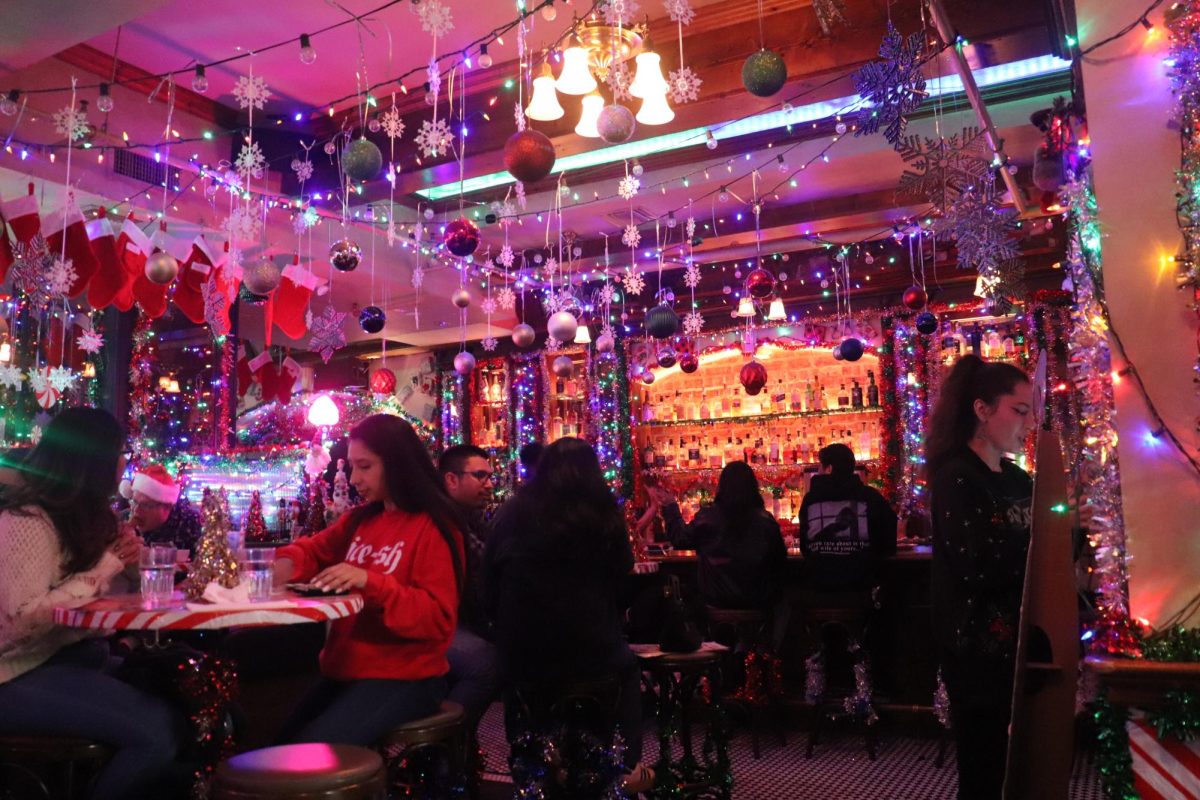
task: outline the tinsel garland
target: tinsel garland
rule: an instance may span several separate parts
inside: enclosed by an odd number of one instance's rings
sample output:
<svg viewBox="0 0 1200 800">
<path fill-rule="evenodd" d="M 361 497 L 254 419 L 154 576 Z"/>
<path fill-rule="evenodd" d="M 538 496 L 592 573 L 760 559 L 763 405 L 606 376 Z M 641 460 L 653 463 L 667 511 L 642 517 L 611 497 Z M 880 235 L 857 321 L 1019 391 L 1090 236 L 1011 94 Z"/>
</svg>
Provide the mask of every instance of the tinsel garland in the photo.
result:
<svg viewBox="0 0 1200 800">
<path fill-rule="evenodd" d="M 880 373 L 880 398 L 883 420 L 897 420 L 896 364 L 895 351 L 895 318 L 887 315 L 881 319 L 882 342 L 878 350 Z M 881 425 L 880 434 L 880 453 L 882 484 L 882 493 L 889 498 L 895 498 L 899 487 L 901 442 L 896 425 Z"/>
<path fill-rule="evenodd" d="M 139 313 L 132 334 L 133 347 L 130 359 L 129 408 L 127 434 L 135 449 L 135 456 L 150 455 L 155 452 L 153 445 L 143 441 L 144 425 L 151 415 L 151 405 L 154 388 L 152 384 L 155 361 L 153 354 L 153 341 L 154 335 L 151 325 L 151 320 L 147 315 Z"/>
<path fill-rule="evenodd" d="M 190 659 L 179 665 L 179 696 L 186 701 L 190 725 L 199 750 L 200 766 L 195 775 L 192 790 L 192 800 L 207 800 L 212 777 L 219 762 L 233 754 L 234 746 L 233 728 L 228 718 L 237 689 L 237 673 L 232 661 L 211 654 L 207 654 L 197 659 Z"/>
<path fill-rule="evenodd" d="M 888 384 L 896 392 L 898 417 L 892 418 L 897 420 L 900 435 L 899 460 L 899 481 L 895 494 L 890 496 L 902 517 L 919 511 L 923 503 L 923 429 L 927 410 L 924 404 L 924 390 L 921 378 L 923 371 L 920 366 L 925 352 L 921 334 L 906 321 L 896 326 L 893 338 L 895 371 L 894 380 Z"/>
<path fill-rule="evenodd" d="M 933 712 L 940 725 L 947 730 L 951 728 L 950 703 L 948 692 L 943 677 L 941 665 L 937 670 L 936 685 L 933 700 Z"/>
<path fill-rule="evenodd" d="M 233 338 L 226 336 L 217 337 L 214 346 L 220 350 L 216 392 L 216 413 L 213 421 L 212 442 L 217 452 L 225 452 L 232 443 L 231 429 L 236 427 L 234 419 L 235 413 L 233 409 L 231 378 L 234 373 L 237 345 Z"/>
<path fill-rule="evenodd" d="M 583 800 L 624 800 L 628 797 L 622 788 L 625 746 L 620 733 L 615 733 L 608 745 L 578 726 L 560 725 L 544 732 L 523 731 L 510 744 L 509 766 L 514 786 L 514 798 L 521 800 L 547 800 L 551 798 L 569 798 Z"/>
<path fill-rule="evenodd" d="M 1106 800 L 1139 800 L 1139 795 L 1134 787 L 1134 773 L 1126 724 L 1129 718 L 1128 712 L 1125 708 L 1118 709 L 1108 702 L 1106 694 L 1102 692 L 1092 705 L 1092 715 L 1096 728 L 1096 741 L 1095 766 L 1100 775 Z"/>
<path fill-rule="evenodd" d="M 807 657 L 805 663 L 806 674 L 805 683 L 805 702 L 810 705 L 816 705 L 824 698 L 826 689 L 825 666 L 823 649 L 818 649 Z"/>
<path fill-rule="evenodd" d="M 622 426 L 618 356 L 614 351 L 589 358 L 589 386 L 588 403 L 591 426 L 588 430 L 588 438 L 595 443 L 595 449 L 606 480 L 617 495 L 623 495 L 623 457 L 621 435 Z"/>
<path fill-rule="evenodd" d="M 631 420 L 631 395 L 629 381 L 628 363 L 623 339 L 618 339 L 614 352 L 616 357 L 614 390 L 617 398 L 617 419 L 621 421 L 618 430 L 621 455 L 621 495 L 626 499 L 633 497 L 635 488 L 635 457 Z"/>
<path fill-rule="evenodd" d="M 761 649 L 756 649 L 746 653 L 743 662 L 743 682 L 733 695 L 736 700 L 751 706 L 766 706 L 779 697 L 783 689 L 782 660 L 772 652 Z"/>
</svg>

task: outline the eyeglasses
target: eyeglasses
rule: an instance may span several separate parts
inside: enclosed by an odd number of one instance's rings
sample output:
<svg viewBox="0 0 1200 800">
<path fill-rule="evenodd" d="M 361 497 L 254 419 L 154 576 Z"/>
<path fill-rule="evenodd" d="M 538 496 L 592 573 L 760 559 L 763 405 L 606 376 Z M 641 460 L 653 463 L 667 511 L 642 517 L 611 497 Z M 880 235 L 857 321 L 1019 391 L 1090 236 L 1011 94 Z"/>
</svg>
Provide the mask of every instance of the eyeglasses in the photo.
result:
<svg viewBox="0 0 1200 800">
<path fill-rule="evenodd" d="M 493 479 L 493 472 L 486 470 L 477 470 L 473 471 L 458 471 L 457 474 L 462 475 L 469 475 L 481 482 L 489 481 Z"/>
</svg>

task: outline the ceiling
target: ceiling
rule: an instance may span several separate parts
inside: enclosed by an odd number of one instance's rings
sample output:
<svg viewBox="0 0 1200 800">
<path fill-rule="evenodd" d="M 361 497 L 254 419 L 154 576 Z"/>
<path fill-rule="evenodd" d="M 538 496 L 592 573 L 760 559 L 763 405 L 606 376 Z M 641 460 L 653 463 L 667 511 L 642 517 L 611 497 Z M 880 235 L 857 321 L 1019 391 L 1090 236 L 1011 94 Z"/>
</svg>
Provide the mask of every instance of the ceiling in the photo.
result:
<svg viewBox="0 0 1200 800">
<path fill-rule="evenodd" d="M 705 148 L 702 135 L 680 147 L 657 147 L 639 157 L 642 187 L 630 203 L 616 196 L 617 184 L 632 164 L 621 158 L 565 171 L 566 194 L 559 195 L 558 174 L 532 186 L 517 225 L 484 225 L 483 216 L 511 189 L 507 183 L 430 202 L 421 194 L 458 180 L 461 164 L 452 158 L 417 161 L 411 134 L 431 115 L 420 86 L 435 42 L 420 26 L 412 1 L 356 0 L 320 3 L 159 0 L 114 0 L 86 13 L 53 16 L 32 0 L 10 0 L 0 41 L 0 87 L 62 86 L 69 75 L 86 84 L 118 75 L 117 110 L 138 109 L 128 124 L 114 111 L 107 135 L 115 142 L 118 128 L 161 130 L 161 111 L 139 104 L 160 73 L 180 69 L 180 106 L 189 114 L 185 136 L 204 128 L 237 128 L 249 121 L 232 96 L 233 82 L 251 69 L 266 80 L 272 95 L 264 111 L 256 112 L 255 131 L 272 161 L 268 182 L 286 196 L 299 192 L 287 164 L 304 143 L 321 142 L 360 119 L 353 96 L 368 83 L 386 108 L 393 92 L 408 129 L 395 151 L 399 172 L 394 194 L 381 178 L 352 196 L 349 234 L 375 255 L 374 267 L 332 276 L 334 303 L 345 311 L 375 301 L 389 313 L 386 339 L 422 348 L 459 341 L 459 313 L 447 300 L 461 277 L 455 269 L 422 256 L 407 235 L 428 205 L 436 212 L 428 237 L 460 212 L 479 217 L 483 236 L 480 261 L 507 243 L 530 259 L 557 251 L 560 228 L 573 233 L 581 254 L 571 268 L 593 278 L 605 265 L 624 268 L 634 258 L 656 274 L 655 240 L 678 246 L 686 217 L 696 218 L 701 263 L 716 265 L 762 254 L 792 257 L 819 246 L 811 236 L 847 243 L 880 238 L 927 208 L 896 192 L 905 163 L 881 136 L 838 135 L 832 117 L 806 121 L 811 106 L 855 95 L 850 73 L 874 57 L 889 18 L 902 33 L 920 29 L 923 17 L 918 0 L 845 0 L 848 24 L 823 33 L 808 0 L 767 0 L 762 4 L 765 44 L 784 55 L 789 82 L 774 98 L 756 98 L 741 86 L 741 63 L 759 44 L 757 4 L 751 0 L 692 0 L 697 19 L 682 30 L 684 59 L 704 81 L 699 101 L 677 107 L 672 124 L 638 129 L 634 143 L 693 129 L 718 131 L 716 150 Z M 1042 0 L 944 0 L 948 14 L 971 44 L 965 50 L 983 83 L 987 68 L 1044 61 L 1051 50 Z M 504 83 L 518 75 L 515 31 L 488 47 L 495 65 L 465 74 L 467 127 L 460 173 L 468 179 L 500 172 L 517 91 Z M 1025 184 L 1040 133 L 1028 123 L 1029 115 L 1069 89 L 1069 72 L 1062 70 L 993 82 L 982 89 L 1007 153 Z M 448 0 L 456 27 L 437 43 L 437 54 L 454 54 L 516 20 L 514 2 Z M 908 132 L 930 136 L 979 124 L 959 92 L 930 99 L 912 119 Z M 297 249 L 325 276 L 324 249 L 341 231 L 330 208 L 330 218 L 298 249 L 285 211 L 272 212 L 268 244 L 281 253 Z M 563 120 L 533 125 L 552 138 L 559 160 L 596 154 L 604 145 L 573 134 L 579 100 L 559 95 L 567 112 Z M 535 62 L 592 3 L 558 0 L 554 22 L 531 13 L 528 40 Z M 656 0 L 640 3 L 665 71 L 679 66 L 678 30 Z M 369 203 L 398 220 L 409 249 L 387 247 L 381 222 L 373 230 L 362 221 Z M 894 301 L 895 285 L 906 285 L 907 265 L 900 264 L 890 282 L 880 275 L 859 291 L 864 303 Z M 43 118 L 25 122 L 34 141 L 53 141 L 45 116 L 61 103 L 41 94 L 30 101 Z M 191 65 L 221 61 L 251 51 L 256 54 L 207 68 L 211 88 L 203 97 L 189 92 Z M 640 221 L 642 243 L 634 257 L 619 241 L 632 206 Z M 699 290 L 717 304 L 731 274 L 714 265 Z M 219 225 L 221 208 L 197 203 L 192 222 L 211 230 Z M 1031 263 L 1049 268 L 1057 244 L 1030 240 Z M 318 190 L 336 177 L 318 144 L 313 150 Z M 953 74 L 948 51 L 924 67 L 930 80 Z M 298 34 L 311 32 L 316 62 L 305 66 L 298 57 Z M 468 339 L 487 335 L 477 302 L 467 314 Z M 781 113 L 787 100 L 800 124 L 772 126 L 762 115 Z M 762 195 L 761 244 L 757 246 L 751 200 L 757 187 Z M 411 286 L 412 268 L 419 263 L 429 271 L 419 296 Z M 379 344 L 351 323 L 346 332 L 368 348 Z M 682 253 L 668 248 L 666 281 L 681 290 L 670 262 Z M 798 273 L 785 300 L 806 300 Z M 220 140 L 200 160 L 231 157 Z M 494 317 L 497 333 L 516 323 L 511 313 Z M 109 175 L 97 175 L 88 188 L 103 196 Z M 60 166 L 34 165 L 49 179 Z M 360 14 L 359 22 L 316 33 Z M 387 137 L 371 134 L 387 155 Z M 256 328 L 253 309 L 244 328 Z M 870 271 L 893 269 L 886 261 Z M 639 300 L 650 303 L 653 286 Z"/>
</svg>

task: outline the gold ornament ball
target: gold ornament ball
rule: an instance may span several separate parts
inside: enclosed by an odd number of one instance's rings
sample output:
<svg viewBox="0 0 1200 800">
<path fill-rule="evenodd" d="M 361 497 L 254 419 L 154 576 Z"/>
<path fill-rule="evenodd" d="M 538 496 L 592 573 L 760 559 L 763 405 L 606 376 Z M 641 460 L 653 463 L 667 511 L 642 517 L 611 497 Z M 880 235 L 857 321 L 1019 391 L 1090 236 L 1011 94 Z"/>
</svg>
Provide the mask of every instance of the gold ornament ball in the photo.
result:
<svg viewBox="0 0 1200 800">
<path fill-rule="evenodd" d="M 249 291 L 255 294 L 262 295 L 268 294 L 278 286 L 281 280 L 281 269 L 271 258 L 263 258 L 258 260 L 245 269 L 243 276 L 243 282 Z"/>
<path fill-rule="evenodd" d="M 454 292 L 451 298 L 453 304 L 460 309 L 465 309 L 469 307 L 472 299 L 468 290 L 464 288 L 460 288 Z"/>
<path fill-rule="evenodd" d="M 147 259 L 144 270 L 145 278 L 158 285 L 169 285 L 177 277 L 179 269 L 178 261 L 168 253 L 160 251 L 152 255 Z"/>
</svg>

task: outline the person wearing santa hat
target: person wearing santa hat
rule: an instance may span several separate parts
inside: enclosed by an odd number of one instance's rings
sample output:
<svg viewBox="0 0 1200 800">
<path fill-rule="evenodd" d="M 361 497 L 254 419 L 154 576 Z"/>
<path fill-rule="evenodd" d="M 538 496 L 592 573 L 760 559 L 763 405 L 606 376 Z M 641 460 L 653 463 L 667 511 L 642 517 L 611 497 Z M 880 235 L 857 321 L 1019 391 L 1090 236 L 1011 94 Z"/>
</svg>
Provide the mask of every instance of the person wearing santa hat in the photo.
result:
<svg viewBox="0 0 1200 800">
<path fill-rule="evenodd" d="M 162 465 L 151 464 L 139 469 L 131 481 L 122 481 L 120 489 L 121 495 L 130 501 L 130 514 L 129 521 L 146 544 L 170 544 L 179 549 L 193 550 L 200 533 L 199 518 L 186 499 L 181 497 L 181 487 Z"/>
</svg>

